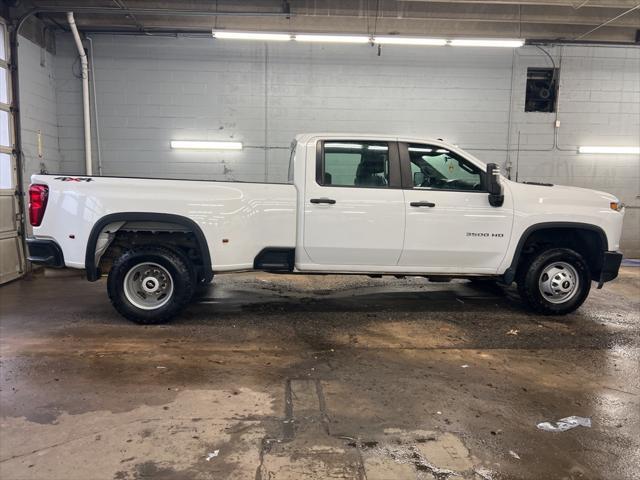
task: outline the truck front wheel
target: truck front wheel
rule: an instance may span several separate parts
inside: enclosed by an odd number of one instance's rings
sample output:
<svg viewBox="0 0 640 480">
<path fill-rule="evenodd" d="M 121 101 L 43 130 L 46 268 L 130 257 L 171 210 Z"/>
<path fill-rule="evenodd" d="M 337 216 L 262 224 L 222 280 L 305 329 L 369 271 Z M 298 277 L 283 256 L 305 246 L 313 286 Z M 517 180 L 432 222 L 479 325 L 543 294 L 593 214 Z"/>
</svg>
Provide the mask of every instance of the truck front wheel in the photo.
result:
<svg viewBox="0 0 640 480">
<path fill-rule="evenodd" d="M 191 299 L 193 292 L 193 273 L 188 260 L 183 256 L 169 249 L 153 246 L 145 246 L 132 249 L 126 252 L 115 261 L 109 274 L 107 285 L 109 297 L 116 310 L 126 318 L 140 324 L 159 324 L 167 321 L 177 314 Z"/>
<path fill-rule="evenodd" d="M 575 251 L 567 248 L 553 248 L 539 252 L 530 258 L 527 263 L 521 268 L 517 281 L 519 294 L 526 304 L 535 311 L 544 315 L 561 315 L 573 312 L 582 305 L 589 293 L 591 285 L 591 276 L 589 268 L 583 257 Z"/>
</svg>

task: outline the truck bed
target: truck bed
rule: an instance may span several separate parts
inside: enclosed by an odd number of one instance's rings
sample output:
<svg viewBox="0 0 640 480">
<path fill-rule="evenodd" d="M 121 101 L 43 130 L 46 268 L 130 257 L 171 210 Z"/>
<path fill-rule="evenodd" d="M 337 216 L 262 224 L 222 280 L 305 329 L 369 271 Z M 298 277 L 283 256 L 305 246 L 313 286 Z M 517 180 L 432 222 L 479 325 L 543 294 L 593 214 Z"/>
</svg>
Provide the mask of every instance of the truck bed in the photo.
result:
<svg viewBox="0 0 640 480">
<path fill-rule="evenodd" d="M 31 181 L 35 184 L 43 184 L 49 187 L 48 205 L 41 225 L 32 229 L 35 236 L 56 239 L 62 249 L 66 267 L 84 268 L 87 242 L 94 224 L 106 215 L 117 213 L 142 212 L 180 215 L 194 221 L 201 229 L 206 239 L 215 271 L 234 271 L 252 268 L 255 257 L 265 247 L 294 247 L 296 231 L 296 188 L 289 184 L 278 184 L 185 180 L 143 179 L 137 178 L 69 176 L 62 175 L 33 175 Z"/>
</svg>

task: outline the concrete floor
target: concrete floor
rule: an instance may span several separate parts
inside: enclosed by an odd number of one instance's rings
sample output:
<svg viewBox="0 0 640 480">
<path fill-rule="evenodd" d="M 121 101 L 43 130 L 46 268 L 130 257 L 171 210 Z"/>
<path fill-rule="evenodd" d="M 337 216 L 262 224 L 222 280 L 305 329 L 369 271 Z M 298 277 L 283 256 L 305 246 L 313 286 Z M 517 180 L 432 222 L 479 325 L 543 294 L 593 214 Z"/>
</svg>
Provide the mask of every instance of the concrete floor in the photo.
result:
<svg viewBox="0 0 640 480">
<path fill-rule="evenodd" d="M 547 318 L 528 314 L 512 291 L 473 286 L 469 283 L 430 284 L 420 279 L 395 280 L 360 277 L 302 277 L 255 274 L 217 277 L 208 295 L 170 325 L 144 327 L 131 324 L 117 315 L 107 300 L 104 281 L 89 283 L 75 275 L 56 278 L 41 275 L 0 288 L 0 428 L 0 478 L 61 480 L 224 479 L 290 480 L 335 478 L 378 479 L 635 479 L 640 478 L 640 268 L 624 268 L 619 279 L 596 291 L 578 312 L 563 318 Z M 589 417 L 593 425 L 556 434 L 536 429 L 537 422 L 557 420 L 570 415 Z"/>
</svg>

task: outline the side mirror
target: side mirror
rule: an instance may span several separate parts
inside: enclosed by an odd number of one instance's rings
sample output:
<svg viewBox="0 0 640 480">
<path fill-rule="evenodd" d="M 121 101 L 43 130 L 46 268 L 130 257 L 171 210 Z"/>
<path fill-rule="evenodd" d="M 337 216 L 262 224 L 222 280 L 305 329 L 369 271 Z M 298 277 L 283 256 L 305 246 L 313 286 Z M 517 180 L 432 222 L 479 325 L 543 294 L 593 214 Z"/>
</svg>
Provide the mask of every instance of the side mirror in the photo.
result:
<svg viewBox="0 0 640 480">
<path fill-rule="evenodd" d="M 413 176 L 413 182 L 414 186 L 422 186 L 425 181 L 425 176 L 423 172 L 415 172 Z"/>
<path fill-rule="evenodd" d="M 490 205 L 494 207 L 499 207 L 503 205 L 504 201 L 503 188 L 500 182 L 500 167 L 496 164 L 492 163 L 487 165 L 487 170 L 486 175 L 488 195 Z"/>
</svg>

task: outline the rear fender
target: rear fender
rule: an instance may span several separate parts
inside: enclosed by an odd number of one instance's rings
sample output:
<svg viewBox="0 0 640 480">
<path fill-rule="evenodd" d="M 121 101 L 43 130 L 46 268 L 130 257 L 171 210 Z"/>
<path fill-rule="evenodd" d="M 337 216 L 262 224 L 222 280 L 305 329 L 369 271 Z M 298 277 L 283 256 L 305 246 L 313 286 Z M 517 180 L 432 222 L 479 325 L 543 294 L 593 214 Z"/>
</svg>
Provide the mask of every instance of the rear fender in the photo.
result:
<svg viewBox="0 0 640 480">
<path fill-rule="evenodd" d="M 106 215 L 95 223 L 88 238 L 85 259 L 86 276 L 89 281 L 97 281 L 101 275 L 98 267 L 100 258 L 111 242 L 116 231 L 123 226 L 125 222 L 131 222 L 138 221 L 171 223 L 183 226 L 194 234 L 201 253 L 203 266 L 203 280 L 207 282 L 211 281 L 213 277 L 212 263 L 209 248 L 204 234 L 197 223 L 186 217 L 172 214 L 141 212 L 124 212 Z"/>
</svg>

